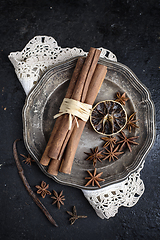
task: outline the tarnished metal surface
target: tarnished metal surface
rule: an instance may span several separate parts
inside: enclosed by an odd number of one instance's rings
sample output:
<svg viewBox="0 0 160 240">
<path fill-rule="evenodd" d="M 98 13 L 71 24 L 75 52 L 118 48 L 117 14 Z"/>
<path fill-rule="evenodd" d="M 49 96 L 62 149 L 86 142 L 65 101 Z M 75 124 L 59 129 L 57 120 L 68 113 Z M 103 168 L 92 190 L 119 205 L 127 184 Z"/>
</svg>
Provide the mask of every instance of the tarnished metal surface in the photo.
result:
<svg viewBox="0 0 160 240">
<path fill-rule="evenodd" d="M 85 161 L 86 155 L 84 152 L 89 152 L 91 148 L 98 146 L 101 148 L 104 143 L 100 138 L 102 136 L 95 132 L 88 121 L 81 137 L 74 161 L 71 175 L 60 173 L 55 177 L 47 173 L 47 168 L 41 166 L 39 162 L 44 150 L 55 121 L 53 117 L 58 111 L 61 103 L 65 95 L 77 58 L 74 58 L 51 69 L 45 73 L 36 86 L 28 96 L 23 110 L 24 136 L 25 145 L 31 155 L 36 161 L 38 165 L 45 174 L 59 183 L 64 184 L 83 189 L 95 189 L 98 187 L 85 187 L 86 180 L 84 178 L 88 175 L 85 170 L 92 170 L 93 168 L 92 162 Z M 100 185 L 103 187 L 123 180 L 132 172 L 138 168 L 151 148 L 155 137 L 154 112 L 154 106 L 150 97 L 150 93 L 129 68 L 122 64 L 100 59 L 99 62 L 109 67 L 104 81 L 94 104 L 103 100 L 115 100 L 115 93 L 118 91 L 122 93 L 125 92 L 129 99 L 126 104 L 125 108 L 128 115 L 129 115 L 136 111 L 136 118 L 139 119 L 138 124 L 139 128 L 132 132 L 132 136 L 138 135 L 138 146 L 132 146 L 133 152 L 125 151 L 125 154 L 121 155 L 117 161 L 109 163 L 108 161 L 98 162 L 96 166 L 97 168 L 97 172 L 103 172 L 102 177 L 106 180 Z"/>
</svg>

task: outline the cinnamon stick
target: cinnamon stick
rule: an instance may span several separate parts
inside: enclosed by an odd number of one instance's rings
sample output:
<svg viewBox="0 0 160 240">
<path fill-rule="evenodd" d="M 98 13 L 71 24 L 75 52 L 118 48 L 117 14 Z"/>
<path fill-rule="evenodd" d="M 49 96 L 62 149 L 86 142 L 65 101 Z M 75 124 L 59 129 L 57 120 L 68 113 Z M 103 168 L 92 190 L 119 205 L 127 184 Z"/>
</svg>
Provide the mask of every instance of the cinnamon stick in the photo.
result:
<svg viewBox="0 0 160 240">
<path fill-rule="evenodd" d="M 59 171 L 64 173 L 69 174 L 71 173 L 72 166 L 77 148 L 79 143 L 80 138 L 86 123 L 80 119 L 78 119 L 79 127 L 80 128 L 76 128 L 74 127 L 72 134 L 68 142 L 65 152 L 64 157 L 60 166 L 60 167 Z M 107 67 L 103 65 L 98 64 L 95 71 L 94 75 L 91 82 L 89 86 L 89 88 L 85 101 L 85 103 L 93 105 L 94 102 L 101 86 L 107 72 Z"/>
<path fill-rule="evenodd" d="M 49 150 L 55 135 L 60 125 L 61 125 L 64 120 L 64 116 L 59 116 L 61 117 L 57 118 L 52 131 L 48 142 L 44 152 L 41 158 L 40 163 L 45 166 L 49 166 L 48 165 L 50 161 L 50 157 L 48 156 L 48 152 Z M 85 58 L 81 57 L 77 60 L 76 66 L 73 73 L 66 93 L 65 98 L 69 98 L 71 97 L 76 84 L 78 78 L 80 73 L 85 60 Z"/>
<path fill-rule="evenodd" d="M 92 64 L 88 72 L 87 78 L 83 87 L 83 88 L 80 100 L 77 96 L 78 94 L 76 93 L 80 90 L 78 84 L 77 82 L 77 84 L 72 95 L 72 99 L 79 101 L 84 102 L 87 95 L 88 89 L 96 67 L 100 54 L 100 50 L 96 49 L 95 50 L 94 58 L 93 60 L 91 64 Z M 61 160 L 63 154 L 69 139 L 76 124 L 76 122 L 74 118 L 73 120 L 72 127 L 70 131 L 67 132 L 65 139 L 59 152 L 58 158 L 56 159 Z M 83 71 L 86 72 L 87 64 L 86 66 L 87 58 L 85 62 L 85 63 L 82 69 L 82 71 L 80 77 L 81 79 L 85 78 Z M 92 47 L 91 49 L 93 49 Z"/>
<path fill-rule="evenodd" d="M 59 170 L 61 162 L 60 160 L 55 159 L 51 159 L 51 161 L 50 161 L 48 170 L 47 170 L 49 174 L 56 176 L 58 175 Z"/>
<path fill-rule="evenodd" d="M 99 57 L 100 53 L 100 51 L 94 48 L 90 48 L 90 50 L 82 68 L 78 81 L 77 81 L 71 98 L 75 100 L 80 101 L 83 93 L 83 91 L 87 91 L 86 89 L 90 82 L 93 74 L 95 70 Z M 60 125 L 54 137 L 48 153 L 49 158 L 58 159 L 58 156 L 61 149 L 65 140 L 65 138 L 69 130 L 68 131 L 69 119 L 68 114 L 65 114 L 63 121 L 63 124 Z M 74 121 L 73 119 L 73 124 L 75 124 Z"/>
<path fill-rule="evenodd" d="M 95 70 L 100 54 L 100 50 L 95 49 L 91 48 L 86 59 L 79 77 L 79 79 L 78 79 L 71 98 L 75 100 L 84 102 L 88 89 L 91 80 Z M 68 114 L 66 114 L 67 118 L 63 124 L 59 129 L 54 138 L 51 146 L 48 153 L 48 156 L 52 158 L 52 161 L 51 161 L 47 172 L 53 175 L 57 175 L 60 163 L 60 162 L 57 161 L 60 160 L 62 156 L 67 143 L 75 126 L 75 119 L 73 119 L 72 124 L 72 129 L 68 131 Z"/>
</svg>

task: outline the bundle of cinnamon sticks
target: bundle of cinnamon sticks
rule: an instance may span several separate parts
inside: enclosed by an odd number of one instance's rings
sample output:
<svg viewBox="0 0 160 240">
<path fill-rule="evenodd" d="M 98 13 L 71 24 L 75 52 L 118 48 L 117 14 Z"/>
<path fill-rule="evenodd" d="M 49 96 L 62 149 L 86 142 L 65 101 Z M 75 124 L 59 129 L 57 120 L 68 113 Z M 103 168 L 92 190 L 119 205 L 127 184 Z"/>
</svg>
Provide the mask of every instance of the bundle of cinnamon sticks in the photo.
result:
<svg viewBox="0 0 160 240">
<path fill-rule="evenodd" d="M 72 116 L 72 122 L 71 129 L 69 129 L 69 115 L 66 113 L 57 118 L 55 123 L 50 137 L 44 152 L 40 161 L 41 165 L 48 166 L 48 172 L 52 175 L 57 175 L 59 171 L 67 174 L 71 173 L 72 166 L 79 141 L 86 123 L 86 122 L 77 117 L 77 122 L 75 116 Z M 68 89 L 66 93 L 65 98 L 73 99 L 80 102 L 88 104 L 93 105 L 102 83 L 105 77 L 107 70 L 106 66 L 99 64 L 98 65 L 98 61 L 101 51 L 97 49 L 91 47 L 87 57 L 79 57 L 76 64 L 72 77 L 70 81 Z"/>
</svg>

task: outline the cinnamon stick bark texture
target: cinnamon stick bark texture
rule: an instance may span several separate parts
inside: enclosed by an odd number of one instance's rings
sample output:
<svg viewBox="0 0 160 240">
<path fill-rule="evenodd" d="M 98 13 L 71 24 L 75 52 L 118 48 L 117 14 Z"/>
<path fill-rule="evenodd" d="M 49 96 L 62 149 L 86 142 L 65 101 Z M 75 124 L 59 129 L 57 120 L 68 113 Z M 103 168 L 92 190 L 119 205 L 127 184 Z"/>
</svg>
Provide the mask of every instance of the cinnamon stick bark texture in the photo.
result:
<svg viewBox="0 0 160 240">
<path fill-rule="evenodd" d="M 53 129 L 48 142 L 44 152 L 41 158 L 40 163 L 45 166 L 49 166 L 48 165 L 50 161 L 50 157 L 48 156 L 48 152 L 53 140 L 56 133 L 60 125 L 61 125 L 64 120 L 65 116 L 59 116 L 61 117 L 57 118 Z M 72 96 L 73 92 L 74 89 L 78 78 L 80 73 L 85 60 L 85 58 L 81 57 L 77 60 L 76 66 L 72 75 L 72 77 L 70 81 L 68 89 L 66 93 L 65 98 L 70 98 Z"/>
<path fill-rule="evenodd" d="M 101 51 L 94 48 L 90 48 L 90 50 L 82 68 L 80 75 L 77 81 L 74 89 L 71 98 L 78 101 L 82 101 L 83 100 L 82 97 L 83 93 L 86 94 L 92 77 L 94 73 L 96 67 Z M 48 156 L 51 158 L 55 159 L 59 159 L 59 154 L 62 148 L 62 146 L 64 150 L 63 144 L 66 142 L 65 139 L 67 135 L 67 133 L 71 130 L 68 130 L 69 122 L 69 118 L 68 114 L 65 114 L 64 119 L 62 123 L 59 127 L 54 137 L 48 153 Z M 73 120 L 73 125 L 75 124 L 75 120 L 71 119 Z"/>
<path fill-rule="evenodd" d="M 56 176 L 58 175 L 59 170 L 61 162 L 60 160 L 55 159 L 51 159 L 48 170 L 47 170 L 49 174 Z"/>
<path fill-rule="evenodd" d="M 61 158 L 60 160 L 58 159 L 54 159 L 52 158 L 49 164 L 48 173 L 52 175 L 57 176 L 58 172 L 59 172 L 59 168 L 61 163 Z M 68 141 L 75 125 L 75 124 L 74 120 L 72 123 L 72 127 L 70 131 L 68 131 L 64 141 L 61 149 L 59 154 L 59 158 L 62 157 L 64 151 Z"/>
<path fill-rule="evenodd" d="M 71 130 L 68 130 L 69 122 L 69 118 L 67 113 L 66 116 L 65 120 L 56 133 L 53 140 L 49 150 L 48 152 L 48 156 L 52 159 L 49 165 L 48 172 L 49 173 L 53 175 L 57 175 L 60 163 L 60 162 L 57 161 L 62 159 L 61 158 L 63 154 L 69 139 L 75 126 L 78 127 L 74 124 L 76 124 L 75 118 L 72 119 L 72 126 Z M 78 101 L 84 102 L 84 101 L 86 97 L 90 82 L 92 78 L 95 71 L 96 67 L 101 51 L 97 49 L 91 48 L 86 59 L 78 79 L 76 84 L 71 98 Z"/>
<path fill-rule="evenodd" d="M 72 134 L 68 142 L 65 152 L 64 157 L 61 163 L 59 171 L 70 175 L 72 167 L 75 155 L 79 142 L 81 136 L 86 123 L 80 119 L 78 120 L 79 126 L 79 128 L 74 127 Z M 106 75 L 107 71 L 107 67 L 103 65 L 98 64 L 95 71 L 94 75 L 91 82 L 89 86 L 89 88 L 85 101 L 85 103 L 93 105 L 103 81 Z"/>
<path fill-rule="evenodd" d="M 97 49 L 91 48 L 89 52 L 89 55 L 91 55 L 91 51 L 92 53 L 94 49 L 94 55 L 91 63 L 90 64 L 90 69 L 88 69 L 88 65 L 87 62 L 89 62 L 89 59 L 86 58 L 86 60 L 82 69 L 82 71 L 80 75 L 78 82 L 77 80 L 77 84 L 75 87 L 72 97 L 72 99 L 79 101 L 84 102 L 87 95 L 88 89 L 94 73 L 96 68 L 97 64 L 101 51 Z M 76 125 L 75 117 L 74 119 L 73 117 L 73 121 L 71 130 L 67 132 L 67 133 L 61 148 L 59 152 L 58 158 L 56 159 L 61 160 L 65 149 L 71 135 L 73 130 Z M 82 87 L 82 84 L 80 84 L 80 81 L 84 80 L 86 77 L 85 83 L 84 81 L 83 89 L 81 89 L 81 97 L 78 97 L 80 91 L 80 87 Z M 52 167 L 49 168 L 52 169 Z M 86 74 L 87 72 L 87 76 Z"/>
</svg>

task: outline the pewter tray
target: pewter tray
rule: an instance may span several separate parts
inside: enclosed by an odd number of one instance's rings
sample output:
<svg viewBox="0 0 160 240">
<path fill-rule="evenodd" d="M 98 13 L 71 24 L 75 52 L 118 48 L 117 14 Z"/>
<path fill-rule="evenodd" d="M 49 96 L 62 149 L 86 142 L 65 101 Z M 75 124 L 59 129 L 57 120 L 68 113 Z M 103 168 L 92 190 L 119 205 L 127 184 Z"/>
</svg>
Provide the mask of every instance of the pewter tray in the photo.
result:
<svg viewBox="0 0 160 240">
<path fill-rule="evenodd" d="M 97 186 L 93 187 L 91 186 L 85 187 L 86 182 L 85 178 L 88 174 L 86 170 L 92 171 L 94 169 L 91 161 L 87 161 L 85 160 L 87 156 L 84 152 L 90 152 L 90 148 L 93 148 L 97 146 L 101 149 L 104 143 L 101 139 L 102 135 L 97 134 L 92 128 L 89 121 L 87 122 L 79 143 L 73 165 L 71 175 L 60 173 L 56 177 L 48 174 L 46 166 L 45 168 L 39 163 L 54 124 L 53 116 L 58 113 L 60 105 L 64 97 L 78 57 L 77 57 L 54 67 L 46 72 L 32 91 L 27 98 L 23 111 L 24 141 L 27 149 L 40 168 L 46 175 L 59 183 L 83 189 L 97 189 Z M 108 69 L 105 79 L 99 92 L 94 105 L 98 102 L 104 100 L 114 100 L 117 91 L 126 93 L 130 100 L 126 103 L 125 108 L 128 115 L 129 115 L 136 111 L 136 118 L 140 120 L 136 124 L 140 127 L 131 133 L 132 136 L 137 135 L 139 136 L 138 141 L 139 145 L 132 145 L 132 153 L 125 149 L 125 154 L 121 155 L 117 161 L 108 163 L 110 162 L 106 161 L 96 163 L 97 173 L 103 172 L 102 178 L 106 180 L 101 183 L 101 188 L 123 180 L 138 168 L 142 163 L 153 144 L 155 135 L 154 114 L 155 114 L 153 102 L 151 101 L 150 94 L 146 87 L 142 84 L 131 70 L 123 64 L 106 60 L 100 59 L 99 63 L 106 65 Z"/>
</svg>

